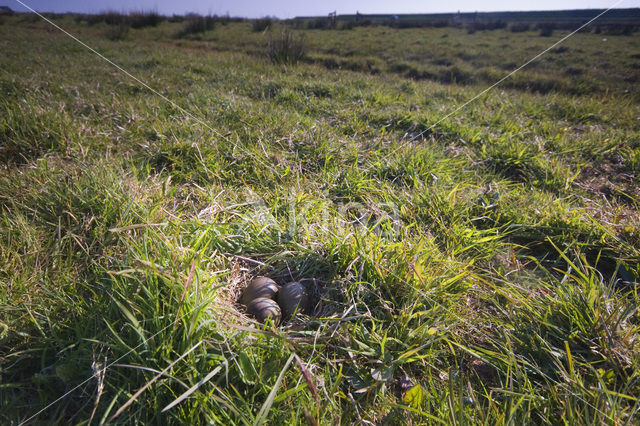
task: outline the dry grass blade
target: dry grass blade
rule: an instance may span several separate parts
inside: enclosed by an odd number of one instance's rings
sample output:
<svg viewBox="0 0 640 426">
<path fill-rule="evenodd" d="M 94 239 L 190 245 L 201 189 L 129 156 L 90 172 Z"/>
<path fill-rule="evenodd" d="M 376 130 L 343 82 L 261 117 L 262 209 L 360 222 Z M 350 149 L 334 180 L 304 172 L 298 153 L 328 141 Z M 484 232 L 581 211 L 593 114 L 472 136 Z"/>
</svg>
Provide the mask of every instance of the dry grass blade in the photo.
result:
<svg viewBox="0 0 640 426">
<path fill-rule="evenodd" d="M 97 380 L 97 394 L 88 424 L 92 424 L 91 423 L 94 417 L 97 409 L 99 405 L 101 397 L 103 393 L 104 387 L 104 378 L 106 373 L 107 363 L 107 357 L 105 357 L 103 363 L 93 361 L 95 362 L 92 365 L 92 369 Z"/>
<path fill-rule="evenodd" d="M 294 358 L 299 369 L 312 394 L 313 395 L 317 405 L 319 406 L 320 402 L 319 394 L 311 373 L 309 371 L 304 365 L 298 355 L 294 353 Z"/>
<path fill-rule="evenodd" d="M 318 423 L 314 418 L 310 412 L 309 412 L 306 408 L 304 412 L 305 418 L 309 426 L 318 426 Z"/>
</svg>

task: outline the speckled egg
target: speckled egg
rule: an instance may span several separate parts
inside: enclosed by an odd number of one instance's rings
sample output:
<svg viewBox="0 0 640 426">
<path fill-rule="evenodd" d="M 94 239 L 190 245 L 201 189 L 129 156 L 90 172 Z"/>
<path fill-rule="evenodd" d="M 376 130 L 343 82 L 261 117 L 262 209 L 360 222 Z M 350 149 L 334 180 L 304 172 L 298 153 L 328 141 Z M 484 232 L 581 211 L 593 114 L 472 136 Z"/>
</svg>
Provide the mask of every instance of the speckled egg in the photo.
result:
<svg viewBox="0 0 640 426">
<path fill-rule="evenodd" d="M 253 279 L 249 284 L 243 293 L 241 301 L 246 307 L 253 300 L 257 298 L 265 298 L 274 299 L 278 291 L 278 286 L 271 278 L 260 276 Z"/>
<path fill-rule="evenodd" d="M 277 303 L 273 299 L 261 297 L 254 299 L 248 304 L 247 308 L 247 312 L 255 317 L 261 322 L 265 322 L 267 318 L 271 318 L 272 321 L 276 324 L 280 323 L 281 315 L 281 310 Z"/>
<path fill-rule="evenodd" d="M 308 309 L 308 303 L 309 299 L 307 290 L 300 282 L 290 282 L 281 288 L 277 295 L 277 300 L 285 317 L 291 317 L 296 311 L 303 312 Z"/>
</svg>

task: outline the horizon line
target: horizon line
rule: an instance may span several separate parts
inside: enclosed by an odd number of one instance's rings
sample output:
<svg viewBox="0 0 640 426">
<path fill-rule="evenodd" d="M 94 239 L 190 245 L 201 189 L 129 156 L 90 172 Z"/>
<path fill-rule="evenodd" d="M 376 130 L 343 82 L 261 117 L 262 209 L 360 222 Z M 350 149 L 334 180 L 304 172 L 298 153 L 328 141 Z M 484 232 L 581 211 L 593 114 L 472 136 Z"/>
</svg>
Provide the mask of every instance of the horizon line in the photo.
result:
<svg viewBox="0 0 640 426">
<path fill-rule="evenodd" d="M 436 15 L 479 14 L 504 13 L 539 13 L 548 12 L 552 13 L 561 12 L 592 11 L 599 11 L 606 10 L 606 8 L 571 8 L 569 9 L 542 9 L 520 10 L 461 10 L 446 12 L 374 12 L 370 13 L 358 11 L 338 14 L 335 16 L 357 16 L 358 14 L 362 16 L 413 16 Z M 123 9 L 119 10 L 114 8 L 91 12 L 73 11 L 57 12 L 49 10 L 35 10 L 40 13 L 51 13 L 63 15 L 70 14 L 76 14 L 95 15 L 112 12 L 123 14 L 135 13 L 154 12 L 162 16 L 185 16 L 191 14 L 201 14 L 197 12 L 185 12 L 181 14 L 175 13 L 170 14 L 158 12 L 156 7 L 147 9 L 141 8 Z M 281 18 L 276 15 L 263 15 L 260 17 L 252 17 L 237 15 L 231 15 L 227 12 L 218 16 L 228 16 L 233 18 L 254 19 L 269 18 L 279 20 L 296 19 L 319 18 L 325 17 L 329 14 L 315 15 L 300 15 L 289 18 Z M 0 7 L 7 8 L 16 13 L 34 13 L 28 10 L 14 10 L 8 5 L 4 5 L 0 4 Z M 636 7 L 615 7 L 610 10 L 639 10 L 640 6 Z"/>
</svg>

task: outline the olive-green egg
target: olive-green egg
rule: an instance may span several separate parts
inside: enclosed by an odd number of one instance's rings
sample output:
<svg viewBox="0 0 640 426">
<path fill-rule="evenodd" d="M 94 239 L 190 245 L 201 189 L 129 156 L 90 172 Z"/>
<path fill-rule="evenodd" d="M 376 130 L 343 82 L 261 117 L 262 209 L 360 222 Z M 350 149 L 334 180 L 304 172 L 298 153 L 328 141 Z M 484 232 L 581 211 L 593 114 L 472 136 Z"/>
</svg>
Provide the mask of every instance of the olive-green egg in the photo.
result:
<svg viewBox="0 0 640 426">
<path fill-rule="evenodd" d="M 260 276 L 253 279 L 246 288 L 242 296 L 242 303 L 246 306 L 254 299 L 262 297 L 272 299 L 274 299 L 278 290 L 277 284 L 270 278 Z"/>
<path fill-rule="evenodd" d="M 278 324 L 281 318 L 281 312 L 280 308 L 277 303 L 273 300 L 268 298 L 260 297 L 253 300 L 248 304 L 247 308 L 247 312 L 252 315 L 256 317 L 259 321 L 264 323 L 267 318 L 271 318 L 274 323 Z"/>
<path fill-rule="evenodd" d="M 285 317 L 289 317 L 297 311 L 302 312 L 307 310 L 309 297 L 305 288 L 300 282 L 290 282 L 280 289 L 277 295 L 277 300 Z"/>
</svg>

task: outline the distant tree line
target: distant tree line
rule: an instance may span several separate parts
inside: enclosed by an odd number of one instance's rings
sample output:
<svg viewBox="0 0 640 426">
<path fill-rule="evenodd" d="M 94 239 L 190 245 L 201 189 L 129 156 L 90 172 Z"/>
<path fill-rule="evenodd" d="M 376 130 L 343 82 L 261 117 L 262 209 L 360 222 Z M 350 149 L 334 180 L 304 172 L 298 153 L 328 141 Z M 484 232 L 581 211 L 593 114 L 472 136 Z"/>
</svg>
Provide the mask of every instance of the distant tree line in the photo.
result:
<svg viewBox="0 0 640 426">
<path fill-rule="evenodd" d="M 541 36 L 550 36 L 554 30 L 564 30 L 575 31 L 603 11 L 600 10 L 576 10 L 574 11 L 519 12 L 461 13 L 448 14 L 410 15 L 365 15 L 361 14 L 320 17 L 298 17 L 288 21 L 292 27 L 303 29 L 332 29 L 349 30 L 357 27 L 376 26 L 385 26 L 402 29 L 415 28 L 430 28 L 448 27 L 465 29 L 470 33 L 477 31 L 487 31 L 501 29 L 508 29 L 513 32 L 539 31 Z M 586 27 L 581 31 L 617 35 L 629 35 L 640 30 L 640 8 L 613 10 Z"/>
<path fill-rule="evenodd" d="M 335 29 L 348 31 L 357 27 L 384 26 L 400 29 L 421 28 L 441 28 L 446 27 L 466 29 L 469 33 L 506 29 L 514 33 L 533 31 L 539 31 L 540 36 L 551 36 L 554 30 L 575 31 L 598 14 L 601 10 L 577 10 L 576 11 L 514 12 L 462 13 L 417 15 L 341 15 L 329 14 L 325 17 L 299 17 L 279 22 L 295 29 L 326 30 Z M 249 19 L 237 17 L 194 14 L 164 16 L 155 11 L 133 11 L 126 13 L 108 10 L 97 14 L 71 14 L 77 22 L 92 26 L 99 24 L 113 26 L 118 38 L 121 34 L 126 34 L 129 28 L 155 27 L 164 21 L 175 23 L 183 22 L 184 26 L 175 36 L 180 37 L 200 33 L 213 29 L 217 24 L 225 25 L 230 22 L 250 22 L 252 31 L 262 32 L 271 28 L 278 19 L 274 17 L 265 17 L 257 19 Z M 612 10 L 580 31 L 609 35 L 630 35 L 640 30 L 640 8 Z M 29 13 L 20 13 L 23 21 L 37 21 L 37 15 Z M 49 19 L 56 19 L 70 14 L 44 13 Z"/>
</svg>

